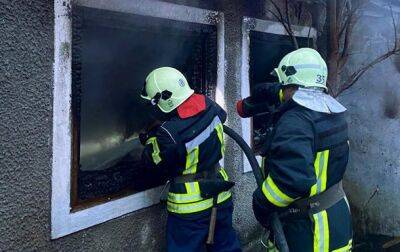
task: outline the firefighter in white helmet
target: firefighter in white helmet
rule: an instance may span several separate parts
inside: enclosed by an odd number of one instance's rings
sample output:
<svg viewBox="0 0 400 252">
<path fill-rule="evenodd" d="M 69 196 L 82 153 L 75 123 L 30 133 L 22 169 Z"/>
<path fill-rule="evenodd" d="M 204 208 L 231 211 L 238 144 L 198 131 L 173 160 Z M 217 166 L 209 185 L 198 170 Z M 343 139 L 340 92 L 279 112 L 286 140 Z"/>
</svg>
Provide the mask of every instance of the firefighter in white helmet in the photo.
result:
<svg viewBox="0 0 400 252">
<path fill-rule="evenodd" d="M 284 231 L 290 251 L 350 251 L 352 246 L 352 231 L 350 211 L 342 186 L 342 180 L 347 166 L 349 151 L 347 125 L 344 113 L 346 109 L 327 93 L 326 81 L 328 76 L 327 67 L 325 62 L 317 51 L 309 48 L 302 48 L 287 54 L 272 73 L 279 79 L 279 84 L 268 85 L 264 84 L 257 85 L 254 95 L 238 102 L 237 108 L 240 116 L 252 116 L 248 113 L 254 105 L 267 99 L 269 104 L 278 107 L 273 113 L 273 129 L 263 147 L 265 179 L 263 186 L 255 191 L 253 197 L 253 209 L 256 217 L 263 226 L 269 228 L 269 216 L 274 212 L 278 212 L 284 224 Z"/>
<path fill-rule="evenodd" d="M 164 67 L 153 70 L 147 77 L 142 93 L 142 98 L 149 100 L 153 106 L 167 116 L 166 120 L 141 137 L 142 143 L 146 145 L 142 157 L 145 166 L 157 173 L 167 172 L 171 182 L 167 198 L 168 221 L 167 226 L 167 251 L 203 251 L 206 246 L 212 251 L 240 251 L 240 245 L 232 224 L 232 215 L 233 207 L 230 189 L 233 185 L 228 179 L 226 171 L 220 164 L 225 150 L 224 146 L 223 125 L 226 119 L 226 113 L 220 106 L 204 95 L 194 93 L 183 74 L 174 68 Z"/>
</svg>

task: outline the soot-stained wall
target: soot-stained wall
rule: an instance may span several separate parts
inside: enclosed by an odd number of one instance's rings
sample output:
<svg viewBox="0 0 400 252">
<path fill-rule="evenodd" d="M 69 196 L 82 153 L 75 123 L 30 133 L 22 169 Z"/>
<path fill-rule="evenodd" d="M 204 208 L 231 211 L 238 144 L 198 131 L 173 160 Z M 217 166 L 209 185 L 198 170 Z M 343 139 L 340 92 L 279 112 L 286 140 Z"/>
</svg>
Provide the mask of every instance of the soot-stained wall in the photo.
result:
<svg viewBox="0 0 400 252">
<path fill-rule="evenodd" d="M 116 250 L 161 251 L 165 249 L 165 232 L 166 212 L 164 206 L 158 205 L 144 209 L 53 241 L 50 240 L 50 236 L 52 140 L 52 125 L 54 38 L 54 10 L 53 1 L 41 0 L 34 1 L 10 0 L 0 0 L 0 86 L 1 100 L 0 142 L 0 250 L 17 250 L 21 251 L 32 250 L 112 251 Z M 235 115 L 234 101 L 240 98 L 241 23 L 243 15 L 261 18 L 263 13 L 263 1 L 254 1 L 251 6 L 244 1 L 235 0 L 213 1 L 168 1 L 197 7 L 221 10 L 225 15 L 225 56 L 226 76 L 225 99 L 229 116 L 227 123 L 240 133 L 240 121 Z M 228 138 L 225 165 L 236 182 L 234 193 L 235 206 L 234 221 L 244 247 L 257 237 L 261 230 L 251 212 L 251 194 L 255 187 L 255 181 L 250 173 L 243 175 L 242 157 L 237 146 Z"/>
<path fill-rule="evenodd" d="M 353 206 L 353 213 L 359 227 L 358 231 L 363 231 L 367 233 L 395 236 L 400 235 L 400 161 L 399 157 L 400 149 L 400 138 L 399 134 L 400 120 L 399 64 L 400 60 L 397 55 L 377 65 L 366 73 L 354 86 L 339 97 L 348 110 L 351 155 L 346 177 L 346 188 L 350 202 Z M 392 48 L 394 35 L 392 21 L 389 7 L 386 1 L 377 1 L 366 6 L 358 23 L 355 27 L 352 50 L 356 53 L 348 64 L 346 71 L 351 72 Z M 398 17 L 400 8 L 394 5 L 395 17 Z"/>
</svg>

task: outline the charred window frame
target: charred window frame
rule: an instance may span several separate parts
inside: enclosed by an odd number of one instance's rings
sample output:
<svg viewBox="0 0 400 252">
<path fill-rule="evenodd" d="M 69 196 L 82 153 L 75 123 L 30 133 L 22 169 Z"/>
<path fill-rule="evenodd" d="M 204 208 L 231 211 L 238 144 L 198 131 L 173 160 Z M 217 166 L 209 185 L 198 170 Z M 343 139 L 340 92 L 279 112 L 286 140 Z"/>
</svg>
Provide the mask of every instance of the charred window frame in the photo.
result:
<svg viewBox="0 0 400 252">
<path fill-rule="evenodd" d="M 274 78 L 268 76 L 269 74 L 278 63 L 285 53 L 295 49 L 291 44 L 291 40 L 281 23 L 272 21 L 256 19 L 257 18 L 244 17 L 242 21 L 242 49 L 241 72 L 241 97 L 244 98 L 250 95 L 252 84 L 263 82 L 273 81 Z M 294 26 L 295 35 L 298 39 L 300 46 L 306 46 L 315 42 L 317 35 L 316 31 L 313 27 L 299 26 Z M 241 118 L 242 132 L 242 136 L 250 146 L 255 147 L 254 134 L 255 119 L 251 118 Z M 263 51 L 267 51 L 267 47 L 277 47 L 279 44 L 280 50 L 278 54 L 271 53 L 266 55 L 271 57 L 269 60 L 261 59 Z M 244 161 L 243 172 L 251 171 L 250 165 L 245 157 L 243 157 Z M 264 72 L 266 78 L 260 78 L 260 71 Z M 254 52 L 255 47 L 262 51 Z M 261 162 L 261 157 L 257 156 L 258 161 Z"/>
<path fill-rule="evenodd" d="M 183 27 L 209 27 L 215 42 L 201 41 L 203 50 L 197 53 L 203 54 L 198 59 L 207 63 L 191 65 L 216 68 L 214 72 L 196 68 L 188 67 L 182 71 L 189 77 L 188 82 L 199 84 L 192 87 L 198 92 L 204 93 L 214 98 L 224 108 L 224 83 L 225 79 L 224 64 L 224 21 L 223 14 L 218 12 L 173 4 L 160 1 L 135 2 L 126 0 L 106 1 L 80 0 L 56 0 L 54 4 L 55 15 L 54 78 L 53 129 L 53 149 L 51 235 L 52 239 L 60 237 L 112 219 L 133 211 L 158 203 L 161 188 L 155 188 L 134 193 L 128 190 L 115 193 L 111 195 L 103 195 L 87 201 L 78 199 L 78 181 L 80 134 L 79 130 L 81 99 L 79 99 L 82 88 L 82 75 L 84 71 L 82 61 L 82 48 L 74 46 L 82 39 L 75 26 L 84 25 L 78 21 L 74 23 L 74 9 L 95 9 L 103 11 L 110 11 L 119 17 L 127 15 L 141 17 L 147 21 L 157 20 L 172 26 L 180 22 Z M 215 50 L 210 54 L 215 54 L 216 61 L 209 58 L 210 50 Z M 124 24 L 118 28 L 129 29 L 129 24 Z"/>
<path fill-rule="evenodd" d="M 165 183 L 165 178 L 141 166 L 140 155 L 143 149 L 137 137 L 137 129 L 151 123 L 149 115 L 152 111 L 138 95 L 147 74 L 156 67 L 171 66 L 180 70 L 187 78 L 189 83 L 196 93 L 202 93 L 215 100 L 217 57 L 217 31 L 216 26 L 178 21 L 132 14 L 127 14 L 72 5 L 72 107 L 73 159 L 71 197 L 71 206 L 74 211 L 97 204 L 156 187 Z M 120 113 L 124 116 L 123 123 L 118 123 L 113 115 Z M 111 139 L 110 134 L 119 134 L 121 140 L 116 144 L 116 136 Z M 132 134 L 136 135 L 136 139 L 127 140 Z M 130 148 L 134 153 L 125 153 Z M 137 109 L 136 113 L 129 112 Z"/>
</svg>

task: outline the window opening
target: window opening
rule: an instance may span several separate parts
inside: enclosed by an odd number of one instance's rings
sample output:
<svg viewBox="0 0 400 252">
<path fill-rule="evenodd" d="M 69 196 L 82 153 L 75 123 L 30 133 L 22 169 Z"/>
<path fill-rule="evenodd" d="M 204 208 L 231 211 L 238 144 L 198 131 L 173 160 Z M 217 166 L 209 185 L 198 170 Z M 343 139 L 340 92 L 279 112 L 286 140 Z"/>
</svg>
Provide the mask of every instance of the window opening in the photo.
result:
<svg viewBox="0 0 400 252">
<path fill-rule="evenodd" d="M 175 67 L 184 73 L 195 92 L 202 93 L 214 98 L 217 75 L 217 34 L 215 26 L 210 25 L 177 21 L 159 18 L 122 13 L 79 6 L 73 6 L 72 27 L 72 145 L 73 160 L 71 176 L 71 205 L 74 211 L 88 206 L 152 188 L 162 184 L 166 178 L 146 171 L 139 161 L 142 148 L 138 139 L 138 133 L 152 122 L 151 109 L 140 97 L 140 92 L 147 74 L 155 68 L 165 66 Z"/>
</svg>

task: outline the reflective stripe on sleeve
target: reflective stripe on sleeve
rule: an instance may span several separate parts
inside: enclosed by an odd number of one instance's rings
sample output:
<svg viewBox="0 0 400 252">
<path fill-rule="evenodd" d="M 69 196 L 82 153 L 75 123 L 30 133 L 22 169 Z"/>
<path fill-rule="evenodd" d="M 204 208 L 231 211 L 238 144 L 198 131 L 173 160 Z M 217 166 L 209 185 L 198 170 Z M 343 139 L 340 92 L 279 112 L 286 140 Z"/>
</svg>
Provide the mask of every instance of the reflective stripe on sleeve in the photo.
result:
<svg viewBox="0 0 400 252">
<path fill-rule="evenodd" d="M 219 170 L 219 172 L 222 176 L 225 181 L 228 181 L 229 178 L 224 168 L 222 166 Z"/>
<path fill-rule="evenodd" d="M 152 156 L 153 161 L 156 165 L 160 163 L 162 160 L 160 156 L 160 151 L 156 137 L 150 137 L 146 142 L 146 144 L 151 144 L 153 149 Z"/>
<path fill-rule="evenodd" d="M 270 202 L 275 205 L 279 207 L 285 207 L 287 206 L 295 200 L 287 195 L 281 191 L 269 175 L 268 175 L 267 179 L 264 182 L 262 188 L 263 193 Z"/>
</svg>

